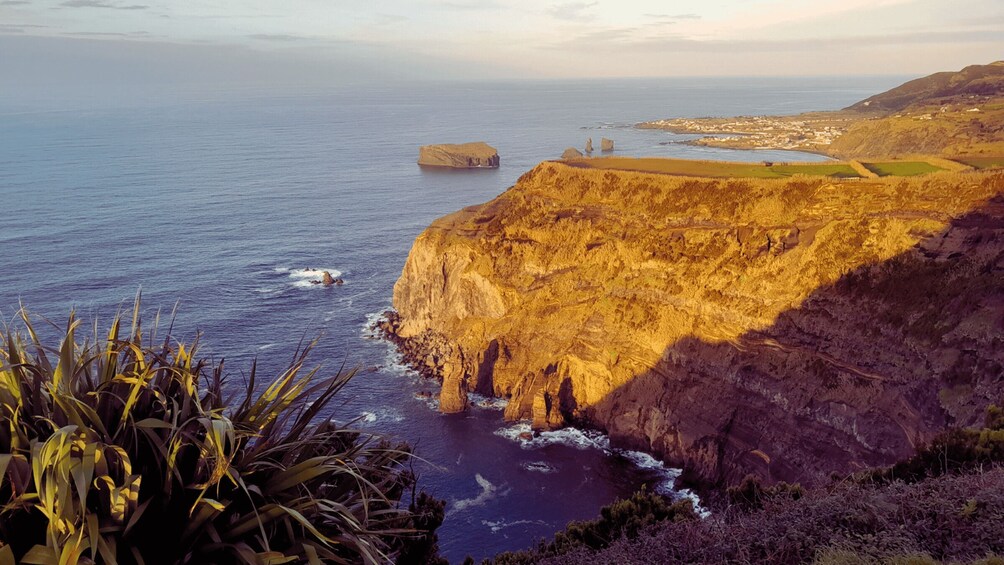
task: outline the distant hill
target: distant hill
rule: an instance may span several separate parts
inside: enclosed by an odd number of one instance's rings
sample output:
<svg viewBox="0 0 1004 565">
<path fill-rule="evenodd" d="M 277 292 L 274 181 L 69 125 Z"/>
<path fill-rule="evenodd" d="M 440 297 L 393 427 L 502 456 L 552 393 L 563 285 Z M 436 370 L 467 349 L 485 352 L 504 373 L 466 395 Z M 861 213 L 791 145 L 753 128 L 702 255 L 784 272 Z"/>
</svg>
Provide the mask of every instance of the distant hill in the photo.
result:
<svg viewBox="0 0 1004 565">
<path fill-rule="evenodd" d="M 971 65 L 957 72 L 941 72 L 907 82 L 886 92 L 870 97 L 847 108 L 847 110 L 896 112 L 913 105 L 933 103 L 941 99 L 970 95 L 981 96 L 997 96 L 1004 95 L 1004 61 L 999 61 L 986 65 Z"/>
</svg>

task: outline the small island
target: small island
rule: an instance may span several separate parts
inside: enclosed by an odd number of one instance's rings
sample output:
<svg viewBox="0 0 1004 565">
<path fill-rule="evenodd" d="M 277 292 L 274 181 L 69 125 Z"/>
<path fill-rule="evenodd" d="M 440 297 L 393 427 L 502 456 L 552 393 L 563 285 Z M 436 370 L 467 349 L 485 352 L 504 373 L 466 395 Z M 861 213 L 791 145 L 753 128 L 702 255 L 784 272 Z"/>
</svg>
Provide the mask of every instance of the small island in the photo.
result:
<svg viewBox="0 0 1004 565">
<path fill-rule="evenodd" d="M 473 142 L 461 144 L 443 144 L 420 146 L 418 164 L 424 167 L 436 167 L 460 169 L 493 168 L 498 168 L 500 163 L 499 155 L 496 149 L 484 142 Z"/>
</svg>

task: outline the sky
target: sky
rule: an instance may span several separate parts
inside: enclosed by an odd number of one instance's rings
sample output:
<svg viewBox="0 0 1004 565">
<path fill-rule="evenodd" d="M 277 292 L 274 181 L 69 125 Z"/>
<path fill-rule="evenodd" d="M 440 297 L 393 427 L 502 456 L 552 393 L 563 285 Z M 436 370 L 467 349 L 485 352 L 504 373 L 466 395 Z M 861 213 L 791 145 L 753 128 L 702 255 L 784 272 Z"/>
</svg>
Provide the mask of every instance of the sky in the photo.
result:
<svg viewBox="0 0 1004 565">
<path fill-rule="evenodd" d="M 586 78 L 711 76 L 917 75 L 1004 59 L 1004 0 L 993 0 L 367 0 L 0 0 L 0 90 L 18 85 L 82 81 L 134 83 L 279 80 L 308 83 L 392 79 Z"/>
</svg>

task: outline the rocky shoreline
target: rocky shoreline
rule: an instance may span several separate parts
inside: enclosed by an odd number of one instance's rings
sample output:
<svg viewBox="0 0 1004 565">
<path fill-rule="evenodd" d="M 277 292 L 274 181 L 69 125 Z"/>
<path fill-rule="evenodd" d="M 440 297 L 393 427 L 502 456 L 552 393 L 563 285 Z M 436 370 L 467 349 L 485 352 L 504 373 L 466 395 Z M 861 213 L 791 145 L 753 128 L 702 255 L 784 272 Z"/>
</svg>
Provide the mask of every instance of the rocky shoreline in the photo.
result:
<svg viewBox="0 0 1004 565">
<path fill-rule="evenodd" d="M 445 413 L 453 413 L 465 411 L 468 406 L 468 392 L 466 387 L 461 386 L 447 387 L 443 377 L 452 357 L 458 355 L 458 349 L 450 344 L 445 336 L 429 331 L 414 337 L 404 337 L 400 335 L 401 319 L 397 311 L 387 310 L 373 326 L 380 336 L 394 344 L 401 355 L 403 363 L 424 378 L 433 379 L 444 385 L 440 394 L 440 410 Z"/>
</svg>

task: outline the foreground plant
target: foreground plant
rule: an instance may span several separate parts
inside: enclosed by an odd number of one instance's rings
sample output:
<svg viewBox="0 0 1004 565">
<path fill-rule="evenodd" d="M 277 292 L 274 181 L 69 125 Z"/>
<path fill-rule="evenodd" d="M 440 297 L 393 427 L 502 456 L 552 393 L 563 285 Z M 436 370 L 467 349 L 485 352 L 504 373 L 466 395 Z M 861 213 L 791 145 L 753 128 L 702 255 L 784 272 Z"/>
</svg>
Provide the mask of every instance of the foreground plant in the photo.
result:
<svg viewBox="0 0 1004 565">
<path fill-rule="evenodd" d="M 424 496 L 408 510 L 401 507 L 400 498 L 414 483 L 407 466 L 411 450 L 331 422 L 328 404 L 352 377 L 352 372 L 323 378 L 303 365 L 313 343 L 298 349 L 290 366 L 261 391 L 253 362 L 245 385 L 229 399 L 224 396 L 223 362 L 213 366 L 195 358 L 198 343 L 177 343 L 169 336 L 155 347 L 156 328 L 148 337 L 141 330 L 138 299 L 129 332 L 123 336 L 121 319 L 116 317 L 105 339 L 100 338 L 95 324 L 93 340 L 76 341 L 80 321 L 71 314 L 58 350 L 45 347 L 26 313 L 20 314 L 21 331 L 6 328 L 0 336 L 0 563 L 285 563 L 289 562 L 382 563 L 406 555 L 434 555 L 434 530 L 442 520 L 442 503 Z"/>
</svg>

